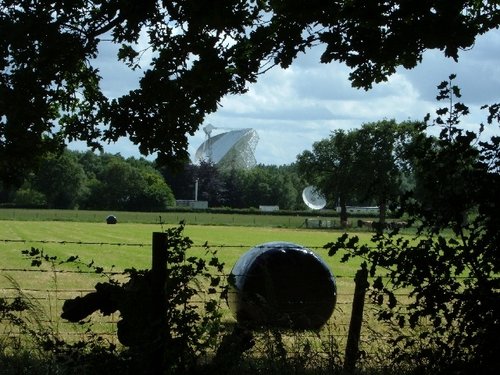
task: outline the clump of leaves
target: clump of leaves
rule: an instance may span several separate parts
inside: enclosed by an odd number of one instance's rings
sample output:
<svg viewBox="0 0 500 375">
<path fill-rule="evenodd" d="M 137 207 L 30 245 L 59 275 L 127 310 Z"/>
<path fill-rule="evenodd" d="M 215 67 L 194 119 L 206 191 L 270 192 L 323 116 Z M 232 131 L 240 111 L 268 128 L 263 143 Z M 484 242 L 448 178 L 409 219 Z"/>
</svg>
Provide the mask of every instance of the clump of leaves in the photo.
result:
<svg viewBox="0 0 500 375">
<path fill-rule="evenodd" d="M 392 323 L 400 332 L 394 340 L 393 360 L 411 362 L 431 373 L 446 373 L 457 370 L 461 373 L 476 373 L 491 374 L 500 372 L 500 363 L 497 357 L 500 352 L 500 254 L 500 217 L 498 193 L 500 186 L 500 137 L 493 137 L 488 141 L 479 141 L 479 134 L 458 127 L 461 118 L 468 114 L 468 107 L 453 100 L 460 97 L 460 90 L 453 84 L 454 75 L 440 85 L 438 99 L 448 101 L 448 106 L 438 110 L 438 117 L 432 124 L 442 128 L 439 138 L 428 137 L 423 131 L 421 136 L 409 150 L 417 183 L 414 191 L 402 199 L 402 207 L 411 217 L 413 222 L 418 223 L 417 236 L 411 239 L 395 232 L 375 234 L 372 240 L 374 246 L 361 245 L 356 237 L 342 236 L 336 243 L 326 244 L 331 256 L 341 249 L 347 250 L 343 262 L 355 256 L 370 260 L 370 275 L 375 278 L 373 285 L 373 297 L 380 306 L 379 319 Z M 499 105 L 489 107 L 488 125 L 499 119 Z M 403 305 L 396 298 L 397 290 L 408 290 L 409 304 Z M 481 124 L 479 133 L 485 127 Z"/>
</svg>

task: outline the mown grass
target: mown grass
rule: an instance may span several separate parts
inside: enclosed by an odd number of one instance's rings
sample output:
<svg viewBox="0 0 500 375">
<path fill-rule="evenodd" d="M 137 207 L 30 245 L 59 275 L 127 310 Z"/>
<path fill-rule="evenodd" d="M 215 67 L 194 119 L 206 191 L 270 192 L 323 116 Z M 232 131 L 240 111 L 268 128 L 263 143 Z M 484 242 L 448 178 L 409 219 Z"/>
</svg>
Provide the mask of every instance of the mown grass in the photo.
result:
<svg viewBox="0 0 500 375">
<path fill-rule="evenodd" d="M 0 222 L 0 244 L 3 268 L 26 268 L 26 261 L 20 255 L 20 250 L 35 247 L 43 249 L 46 253 L 62 258 L 77 255 L 84 261 L 94 260 L 96 264 L 106 267 L 114 266 L 119 270 L 133 267 L 141 269 L 150 267 L 151 261 L 151 249 L 152 233 L 164 230 L 168 225 L 150 224 L 122 223 L 111 225 L 101 223 L 50 221 L 19 221 L 9 220 Z M 230 226 L 207 226 L 187 225 L 184 232 L 193 242 L 193 251 L 204 252 L 203 246 L 206 242 L 209 247 L 216 249 L 220 258 L 226 265 L 228 271 L 239 257 L 251 247 L 267 242 L 276 241 L 284 241 L 296 243 L 309 248 L 316 252 L 331 266 L 334 273 L 339 276 L 353 275 L 357 267 L 355 263 L 343 264 L 338 261 L 339 257 L 333 258 L 328 256 L 323 248 L 325 244 L 336 240 L 341 233 L 337 231 Z M 362 241 L 369 241 L 371 232 L 358 233 Z"/>
<path fill-rule="evenodd" d="M 104 223 L 109 215 L 115 215 L 120 223 L 167 224 L 178 224 L 182 219 L 186 224 L 195 225 L 212 225 L 245 226 L 278 227 L 295 228 L 303 227 L 307 216 L 287 215 L 253 214 L 212 213 L 191 211 L 169 212 L 132 212 L 122 211 L 118 212 L 110 211 L 74 210 L 41 209 L 16 209 L 0 208 L 0 220 L 35 221 L 63 221 Z M 337 220 L 335 212 L 332 211 L 332 217 L 325 217 L 324 220 Z M 310 217 L 316 217 L 312 211 Z"/>
<path fill-rule="evenodd" d="M 170 223 L 140 223 L 120 221 L 115 225 L 107 225 L 104 220 L 88 221 L 40 220 L 44 212 L 31 211 L 32 215 L 38 215 L 39 220 L 0 220 L 0 269 L 11 269 L 11 271 L 0 271 L 0 275 L 10 275 L 26 293 L 40 300 L 47 314 L 47 321 L 63 333 L 71 331 L 73 336 L 81 334 L 82 327 L 72 327 L 59 318 L 63 301 L 91 290 L 97 281 L 103 281 L 102 276 L 84 273 L 58 273 L 45 266 L 46 272 L 39 272 L 30 266 L 30 261 L 21 255 L 21 250 L 36 247 L 61 261 L 77 254 L 84 264 L 92 261 L 106 270 L 122 271 L 127 268 L 145 269 L 151 266 L 151 247 L 152 233 L 165 230 L 169 226 L 176 225 L 177 221 Z M 186 225 L 184 234 L 193 240 L 192 253 L 204 257 L 205 243 L 211 248 L 217 250 L 218 256 L 225 264 L 225 273 L 229 273 L 236 260 L 251 247 L 270 241 L 285 241 L 297 243 L 313 250 L 328 264 L 337 279 L 338 299 L 336 310 L 320 336 L 301 338 L 298 342 L 295 337 L 290 342 L 291 348 L 306 341 L 322 345 L 329 340 L 335 340 L 335 360 L 339 361 L 339 350 L 343 351 L 348 328 L 354 285 L 354 276 L 359 267 L 361 261 L 340 263 L 341 253 L 334 257 L 328 256 L 323 248 L 325 244 L 336 240 L 343 232 L 336 230 L 316 230 L 300 228 L 280 228 L 268 226 L 216 225 Z M 115 335 L 117 317 L 105 318 L 94 316 L 93 321 L 95 331 Z M 379 330 L 369 309 L 366 309 L 365 324 L 370 324 L 370 332 Z M 248 354 L 250 363 L 268 352 L 258 349 Z M 352 231 L 363 242 L 369 242 L 372 233 Z M 232 315 L 222 302 L 224 309 L 224 320 L 228 323 L 234 322 Z M 0 288 L 11 287 L 8 279 L 0 277 Z M 364 348 L 374 349 L 369 337 L 364 337 Z M 318 360 L 324 353 L 325 348 L 319 348 L 313 353 Z M 291 351 L 286 358 L 281 358 L 284 364 L 295 360 Z M 266 358 L 273 367 L 274 357 Z M 306 353 L 297 360 L 305 359 L 310 354 Z M 271 345 L 265 338 L 264 345 Z M 67 267 L 56 264 L 56 268 Z M 68 269 L 75 269 L 72 264 Z M 15 269 L 27 271 L 13 271 Z"/>
<path fill-rule="evenodd" d="M 21 251 L 33 247 L 43 250 L 45 254 L 58 257 L 56 263 L 76 255 L 85 264 L 92 262 L 108 271 L 120 272 L 128 268 L 147 269 L 151 267 L 151 251 L 152 233 L 164 230 L 169 225 L 132 223 L 120 223 L 112 226 L 101 222 L 29 221 L 5 220 L 0 222 L 0 251 L 2 259 L 0 269 L 11 269 L 3 272 L 16 280 L 22 289 L 38 291 L 39 298 L 47 298 L 49 291 L 58 289 L 58 298 L 70 298 L 92 289 L 96 282 L 102 281 L 102 276 L 84 273 L 53 273 L 47 265 L 41 267 L 49 272 L 34 272 L 39 269 L 30 266 L 30 260 L 21 255 Z M 205 255 L 205 242 L 212 249 L 217 250 L 217 256 L 225 265 L 224 273 L 229 274 L 233 265 L 241 255 L 254 246 L 271 241 L 284 241 L 296 243 L 309 248 L 316 252 L 330 267 L 337 279 L 339 315 L 345 324 L 354 285 L 353 279 L 360 262 L 340 263 L 340 255 L 330 258 L 323 247 L 326 243 L 334 241 L 342 232 L 330 230 L 316 230 L 261 227 L 187 225 L 184 234 L 193 240 L 192 253 L 201 257 Z M 9 288 L 9 280 L 0 277 L 0 287 Z M 368 241 L 371 235 L 367 232 L 359 233 L 363 241 Z M 56 264 L 57 268 L 74 270 L 76 265 L 60 266 Z M 59 303 L 51 309 L 61 308 Z"/>
</svg>

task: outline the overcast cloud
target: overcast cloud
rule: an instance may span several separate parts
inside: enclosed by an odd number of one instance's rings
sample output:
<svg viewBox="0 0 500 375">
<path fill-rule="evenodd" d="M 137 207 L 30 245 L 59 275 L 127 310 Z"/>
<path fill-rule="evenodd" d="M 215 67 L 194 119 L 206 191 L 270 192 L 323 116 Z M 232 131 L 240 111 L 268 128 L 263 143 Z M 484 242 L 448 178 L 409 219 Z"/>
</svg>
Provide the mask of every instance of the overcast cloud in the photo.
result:
<svg viewBox="0 0 500 375">
<path fill-rule="evenodd" d="M 313 143 L 327 137 L 336 129 L 353 129 L 365 123 L 387 119 L 404 120 L 422 120 L 427 113 L 433 113 L 440 105 L 435 99 L 437 93 L 436 86 L 453 72 L 457 74 L 456 84 L 462 89 L 462 101 L 471 108 L 471 114 L 464 123 L 477 129 L 477 125 L 485 120 L 486 114 L 478 109 L 481 105 L 500 102 L 500 31 L 495 30 L 477 39 L 476 45 L 470 50 L 462 52 L 458 63 L 446 58 L 438 51 L 426 52 L 422 64 L 411 70 L 400 69 L 387 82 L 375 85 L 370 91 L 353 89 L 348 79 L 349 69 L 338 63 L 324 64 L 319 63 L 320 47 L 302 56 L 287 70 L 275 68 L 263 75 L 257 83 L 250 86 L 248 92 L 244 95 L 224 97 L 220 110 L 206 118 L 205 124 L 210 123 L 217 127 L 234 129 L 251 128 L 256 130 L 260 138 L 256 151 L 257 163 L 282 165 L 294 162 L 297 155 L 307 149 L 311 149 Z M 115 62 L 115 51 L 104 47 L 98 61 L 103 80 L 103 89 L 108 96 L 115 97 L 137 87 L 139 72 L 131 73 L 128 68 Z M 108 152 L 120 153 L 124 156 L 140 156 L 136 146 L 127 141 L 121 141 L 104 149 Z M 206 137 L 201 128 L 190 140 L 189 151 L 192 156 Z M 498 129 L 488 129 L 484 135 L 498 134 Z"/>
</svg>

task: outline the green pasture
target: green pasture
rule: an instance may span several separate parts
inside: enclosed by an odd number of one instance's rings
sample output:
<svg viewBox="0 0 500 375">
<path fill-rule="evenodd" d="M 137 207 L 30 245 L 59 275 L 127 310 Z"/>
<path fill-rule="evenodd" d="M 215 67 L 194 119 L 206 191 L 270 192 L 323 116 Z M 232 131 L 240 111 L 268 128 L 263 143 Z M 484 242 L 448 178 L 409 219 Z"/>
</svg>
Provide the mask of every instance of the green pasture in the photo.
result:
<svg viewBox="0 0 500 375">
<path fill-rule="evenodd" d="M 312 249 L 328 263 L 336 276 L 353 277 L 361 262 L 339 263 L 341 254 L 333 258 L 328 256 L 323 248 L 325 244 L 336 240 L 344 231 L 331 229 L 308 229 L 304 227 L 305 217 L 293 216 L 234 214 L 220 214 L 197 212 L 176 212 L 160 213 L 63 210 L 7 209 L 3 207 L 0 211 L 0 243 L 1 259 L 0 268 L 24 268 L 29 263 L 20 256 L 20 250 L 32 247 L 43 249 L 47 254 L 61 258 L 77 255 L 84 261 L 93 261 L 98 265 L 109 268 L 113 266 L 117 271 L 132 267 L 139 269 L 149 268 L 151 261 L 151 243 L 152 233 L 162 231 L 169 226 L 177 225 L 181 220 L 186 223 L 185 235 L 193 240 L 193 251 L 203 252 L 202 245 L 206 242 L 212 249 L 217 249 L 219 258 L 225 263 L 227 273 L 241 255 L 253 246 L 272 241 L 284 241 L 296 243 Z M 369 242 L 372 232 L 352 227 L 347 230 L 360 237 L 361 241 Z M 106 225 L 105 218 L 112 213 L 118 218 L 118 225 Z"/>
<path fill-rule="evenodd" d="M 244 226 L 279 227 L 296 228 L 303 227 L 305 222 L 306 217 L 294 215 L 245 214 L 212 213 L 191 211 L 179 212 L 127 212 L 76 210 L 68 210 L 16 209 L 0 208 L 0 221 L 4 220 L 23 221 L 60 221 L 104 223 L 107 216 L 111 215 L 115 215 L 120 223 L 167 224 L 178 224 L 181 220 L 190 225 L 211 225 Z M 332 216 L 331 218 L 325 217 L 324 220 L 332 220 L 338 223 L 338 219 Z M 314 213 L 311 213 L 311 217 L 314 217 Z"/>
<path fill-rule="evenodd" d="M 0 221 L 0 292 L 5 298 L 16 293 L 12 280 L 29 296 L 38 300 L 46 314 L 46 319 L 60 333 L 76 337 L 81 333 L 82 327 L 63 321 L 60 317 L 64 300 L 80 296 L 92 291 L 97 282 L 107 281 L 107 275 L 75 272 L 76 265 L 58 265 L 56 260 L 55 268 L 65 272 L 54 272 L 48 263 L 39 268 L 30 266 L 30 260 L 22 256 L 21 251 L 32 247 L 40 249 L 50 256 L 56 256 L 59 261 L 77 255 L 84 265 L 92 262 L 108 271 L 120 272 L 128 268 L 146 269 L 151 267 L 152 233 L 163 231 L 177 223 L 142 223 L 122 221 L 115 225 L 107 225 L 104 220 L 93 221 L 39 220 L 42 216 L 56 212 L 31 211 L 34 216 L 38 215 L 39 221 L 31 218 L 20 220 L 8 219 Z M 334 241 L 345 232 L 336 230 L 275 227 L 271 226 L 230 225 L 218 223 L 201 225 L 187 224 L 183 233 L 194 242 L 190 252 L 199 256 L 205 256 L 205 242 L 225 264 L 224 273 L 228 274 L 239 257 L 253 246 L 272 241 L 283 241 L 292 242 L 310 248 L 328 264 L 336 278 L 338 295 L 336 308 L 329 323 L 325 327 L 327 334 L 334 334 L 341 343 L 347 336 L 353 297 L 355 275 L 360 266 L 361 260 L 341 264 L 342 253 L 331 258 L 323 248 L 325 244 Z M 109 317 L 93 314 L 92 321 L 94 331 L 116 341 L 116 315 Z M 370 331 L 384 331 L 373 315 L 373 306 L 366 305 L 364 320 L 370 327 Z M 373 233 L 366 231 L 358 232 L 352 227 L 350 233 L 358 235 L 361 241 L 368 243 Z M 221 301 L 224 321 L 233 322 L 234 318 L 225 303 Z M 371 340 L 366 330 L 361 339 L 371 348 Z M 235 223 L 242 215 L 235 215 Z M 112 278 L 123 278 L 120 273 Z M 119 218 L 126 215 L 118 213 Z M 104 217 L 102 211 L 98 217 Z M 201 216 L 212 214 L 197 214 Z"/>
<path fill-rule="evenodd" d="M 85 265 L 93 261 L 95 265 L 104 267 L 104 271 L 122 271 L 128 268 L 146 269 L 151 267 L 151 253 L 152 233 L 165 230 L 170 224 L 119 223 L 114 226 L 101 222 L 0 220 L 0 288 L 11 288 L 10 281 L 5 276 L 15 279 L 21 288 L 28 290 L 57 290 L 59 298 L 70 298 L 93 289 L 96 282 L 103 281 L 103 276 L 84 273 L 53 273 L 47 264 L 43 268 L 46 272 L 39 272 L 38 268 L 31 267 L 30 260 L 21 255 L 21 251 L 32 247 L 40 249 L 50 256 L 56 256 L 60 261 L 76 255 Z M 254 246 L 271 241 L 288 241 L 305 246 L 316 252 L 330 267 L 337 279 L 339 299 L 344 299 L 346 304 L 351 300 L 354 284 L 353 279 L 360 262 L 340 263 L 340 255 L 331 258 L 323 248 L 326 243 L 334 241 L 343 232 L 330 230 L 295 229 L 283 228 L 209 225 L 186 225 L 184 233 L 194 242 L 190 252 L 203 257 L 206 251 L 203 245 L 207 243 L 210 249 L 216 250 L 220 260 L 225 263 L 225 273 L 228 275 L 233 265 L 242 254 Z M 366 232 L 359 233 L 363 241 L 368 241 L 372 234 Z M 73 271 L 76 266 L 59 265 L 55 268 Z"/>
<path fill-rule="evenodd" d="M 33 247 L 41 249 L 47 254 L 63 259 L 77 254 L 83 262 L 92 262 L 109 270 L 113 265 L 115 270 L 122 270 L 133 267 L 140 269 L 149 268 L 151 263 L 151 251 L 152 233 L 164 230 L 170 225 L 131 223 L 121 223 L 114 225 L 102 223 L 53 221 L 25 221 L 5 220 L 0 222 L 0 234 L 1 268 L 29 268 L 29 262 L 21 255 L 21 251 Z M 292 242 L 312 249 L 328 263 L 336 275 L 346 277 L 353 276 L 359 264 L 341 264 L 338 256 L 334 258 L 328 256 L 323 248 L 325 244 L 336 240 L 342 232 L 330 230 L 297 229 L 264 227 L 186 225 L 184 234 L 193 240 L 192 251 L 202 256 L 206 250 L 202 247 L 206 242 L 210 248 L 216 250 L 219 258 L 225 263 L 227 272 L 241 255 L 253 246 L 272 241 L 283 241 Z M 358 233 L 363 241 L 368 241 L 372 233 Z"/>
</svg>

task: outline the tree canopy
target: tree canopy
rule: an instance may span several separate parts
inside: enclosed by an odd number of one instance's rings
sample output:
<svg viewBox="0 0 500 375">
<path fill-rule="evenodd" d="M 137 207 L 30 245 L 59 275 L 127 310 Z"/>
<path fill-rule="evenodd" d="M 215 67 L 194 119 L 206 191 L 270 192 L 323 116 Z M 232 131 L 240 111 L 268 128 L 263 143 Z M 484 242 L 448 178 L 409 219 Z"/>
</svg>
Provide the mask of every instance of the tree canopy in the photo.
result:
<svg viewBox="0 0 500 375">
<path fill-rule="evenodd" d="M 457 59 L 459 50 L 473 46 L 475 37 L 499 25 L 499 6 L 497 2 L 461 0 L 392 1 L 367 2 L 363 0 L 337 1 L 232 0 L 220 1 L 181 0 L 175 1 L 124 1 L 118 0 L 65 1 L 4 0 L 0 5 L 0 157 L 0 178 L 9 183 L 20 182 L 22 171 L 31 170 L 45 153 L 60 151 L 68 141 L 82 140 L 91 148 L 99 148 L 103 142 L 112 142 L 127 136 L 144 155 L 157 153 L 160 164 L 187 159 L 187 135 L 195 132 L 208 114 L 217 110 L 221 98 L 228 94 L 243 94 L 250 83 L 272 66 L 288 67 L 298 54 L 315 45 L 324 45 L 321 63 L 340 61 L 353 69 L 350 78 L 355 87 L 371 88 L 372 83 L 385 80 L 399 66 L 410 68 L 418 64 L 426 49 L 441 49 L 446 56 Z M 141 72 L 137 88 L 117 98 L 108 97 L 100 85 L 101 77 L 95 63 L 105 42 L 119 46 L 117 61 Z M 145 48 L 152 52 L 153 58 L 147 67 L 141 59 Z M 147 39 L 146 47 L 141 45 L 140 38 Z"/>
<path fill-rule="evenodd" d="M 161 167 L 160 170 L 177 199 L 194 199 L 195 181 L 198 180 L 198 199 L 208 201 L 209 207 L 257 208 L 261 205 L 276 205 L 283 210 L 296 210 L 304 207 L 300 193 L 304 186 L 304 182 L 299 178 L 295 165 L 284 166 L 264 165 L 258 165 L 251 169 L 227 169 L 219 170 L 212 162 L 203 162 L 198 165 L 186 164 L 180 172 L 174 173 L 167 167 Z"/>
<path fill-rule="evenodd" d="M 338 202 L 341 208 L 341 221 L 345 223 L 347 219 L 346 205 L 356 194 L 357 179 L 355 158 L 357 145 L 354 132 L 346 132 L 342 130 L 337 130 L 331 133 L 330 138 L 324 139 L 314 143 L 312 152 L 307 150 L 297 156 L 297 163 L 299 171 L 309 183 L 315 185 L 325 196 L 331 202 Z"/>
<path fill-rule="evenodd" d="M 500 136 L 480 137 L 485 126 L 497 128 L 500 122 L 500 104 L 484 106 L 489 112 L 486 124 L 478 124 L 478 132 L 469 131 L 459 123 L 469 112 L 468 107 L 459 102 L 460 89 L 452 82 L 456 76 L 452 75 L 440 85 L 438 99 L 446 101 L 446 105 L 438 109 L 436 118 L 431 122 L 429 115 L 421 126 L 419 135 L 408 149 L 407 156 L 414 159 L 415 186 L 401 201 L 403 210 L 417 227 L 416 235 L 410 239 L 395 232 L 374 234 L 370 245 L 360 242 L 358 237 L 341 236 L 337 242 L 327 245 L 332 256 L 340 249 L 347 250 L 342 262 L 356 255 L 367 261 L 370 274 L 373 278 L 373 298 L 381 306 L 377 318 L 393 325 L 399 333 L 390 341 L 393 346 L 390 357 L 398 363 L 412 361 L 429 373 L 447 374 L 458 370 L 464 374 L 497 374 L 500 370 L 498 355 L 500 348 L 500 251 L 500 223 L 498 191 L 500 187 Z M 432 127 L 441 127 L 439 138 L 429 136 L 426 130 Z M 404 302 L 397 296 L 404 289 Z"/>
<path fill-rule="evenodd" d="M 385 221 L 386 209 L 390 202 L 396 202 L 403 189 L 403 176 L 408 170 L 407 148 L 413 143 L 413 138 L 417 135 L 418 123 L 412 122 L 398 123 L 394 120 L 384 120 L 376 122 L 363 124 L 359 129 L 354 129 L 349 131 L 337 130 L 332 133 L 330 137 L 314 143 L 312 151 L 305 151 L 297 157 L 298 168 L 304 178 L 319 188 L 331 203 L 337 202 L 341 210 L 341 221 L 347 222 L 347 214 L 346 205 L 355 203 L 362 204 L 375 204 L 379 207 L 380 213 L 379 217 L 381 222 Z"/>
<path fill-rule="evenodd" d="M 20 189 L 13 188 L 7 189 L 0 185 L 0 190 L 3 194 L 0 204 L 12 205 L 20 207 L 39 207 L 69 209 L 92 209 L 146 211 L 159 211 L 175 206 L 175 198 L 171 189 L 158 171 L 154 168 L 154 164 L 144 159 L 124 158 L 119 155 L 104 154 L 98 155 L 89 151 L 85 153 L 65 150 L 61 155 L 49 155 L 41 159 L 41 168 L 35 173 L 30 173 L 28 177 L 24 179 Z"/>
<path fill-rule="evenodd" d="M 187 163 L 175 173 L 166 166 L 158 167 L 155 163 L 145 159 L 125 158 L 118 154 L 83 152 L 65 150 L 61 155 L 49 155 L 43 158 L 39 170 L 29 174 L 19 188 L 3 186 L 0 182 L 0 207 L 82 209 L 146 211 L 161 211 L 174 208 L 177 200 L 195 200 L 195 186 L 198 181 L 198 200 L 207 201 L 210 208 L 228 207 L 242 209 L 252 208 L 257 209 L 261 205 L 277 205 L 282 210 L 297 210 L 304 207 L 300 192 L 305 184 L 299 177 L 294 165 L 285 166 L 259 165 L 252 169 L 240 169 L 220 170 L 213 163 L 203 162 L 198 165 Z"/>
</svg>

